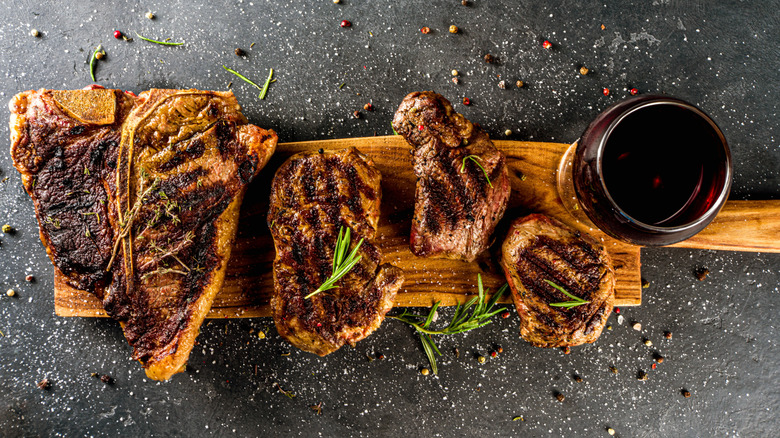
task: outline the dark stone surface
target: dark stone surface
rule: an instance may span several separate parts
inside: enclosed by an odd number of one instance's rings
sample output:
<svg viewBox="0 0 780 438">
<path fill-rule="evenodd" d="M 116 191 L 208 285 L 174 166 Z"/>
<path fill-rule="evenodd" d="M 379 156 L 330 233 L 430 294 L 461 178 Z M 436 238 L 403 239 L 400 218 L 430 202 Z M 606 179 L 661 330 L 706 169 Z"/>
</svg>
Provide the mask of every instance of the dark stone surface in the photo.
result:
<svg viewBox="0 0 780 438">
<path fill-rule="evenodd" d="M 18 230 L 0 238 L 0 288 L 15 288 L 17 297 L 0 296 L 0 425 L 1 436 L 370 436 L 466 436 L 487 435 L 560 436 L 606 436 L 610 426 L 621 436 L 771 436 L 777 433 L 780 386 L 778 255 L 668 249 L 643 249 L 643 276 L 650 281 L 642 307 L 621 309 L 622 325 L 613 313 L 611 326 L 596 343 L 570 351 L 535 349 L 517 337 L 517 315 L 477 331 L 442 339 L 439 377 L 420 375 L 427 361 L 411 328 L 391 320 L 358 346 L 320 358 L 292 349 L 279 338 L 270 319 L 214 321 L 204 325 L 187 372 L 166 383 L 150 382 L 131 356 L 117 323 L 109 320 L 55 317 L 53 310 L 51 266 L 38 239 L 33 209 L 7 153 L 0 154 L 0 219 Z M 407 92 L 434 88 L 455 102 L 469 96 L 472 106 L 454 106 L 499 139 L 508 128 L 516 140 L 572 142 L 597 113 L 635 87 L 644 93 L 666 93 L 691 101 L 717 120 L 730 142 L 736 167 L 732 199 L 777 199 L 780 195 L 780 159 L 777 94 L 780 89 L 780 26 L 777 1 L 725 1 L 559 2 L 475 0 L 466 8 L 458 0 L 438 1 L 323 0 L 304 2 L 245 1 L 108 4 L 104 2 L 6 2 L 0 5 L 1 100 L 30 88 L 80 88 L 90 83 L 86 61 L 94 47 L 103 43 L 109 56 L 97 68 L 98 83 L 138 92 L 153 87 L 224 89 L 230 81 L 251 122 L 278 130 L 282 141 L 390 134 L 391 113 Z M 223 71 L 223 63 L 262 83 L 272 66 L 278 79 L 262 102 L 255 89 Z M 113 39 L 113 29 L 187 42 L 179 48 Z M 481 366 L 474 356 L 488 354 L 499 343 L 505 352 Z M 712 273 L 700 283 L 693 273 L 704 266 Z M 89 375 L 94 372 L 115 378 L 110 386 Z M 652 371 L 653 352 L 665 355 L 665 361 Z M 461 85 L 451 83 L 451 69 L 461 71 Z M 488 52 L 500 60 L 487 66 L 482 57 Z M 45 377 L 52 383 L 47 391 L 35 387 Z M 237 46 L 249 53 L 245 60 L 233 54 Z M 461 27 L 457 36 L 446 32 L 451 23 Z M 278 392 L 276 384 L 296 395 L 291 399 Z M 630 329 L 631 321 L 642 322 L 642 333 Z M 540 48 L 546 38 L 554 44 L 551 52 Z M 586 77 L 577 74 L 581 64 L 592 70 Z M 158 16 L 152 22 L 144 17 L 148 7 Z M 308 406 L 322 402 L 321 417 Z M 338 27 L 343 18 L 352 21 L 351 29 Z M 641 370 L 650 376 L 645 382 L 635 378 Z M 29 35 L 33 27 L 43 33 L 39 39 Z M 566 396 L 562 404 L 555 399 L 556 390 Z M 513 85 L 519 78 L 527 84 L 520 90 Z M 375 112 L 360 109 L 370 100 Z M 367 360 L 381 352 L 385 360 Z M 4 123 L 0 137 L 9 138 Z"/>
</svg>

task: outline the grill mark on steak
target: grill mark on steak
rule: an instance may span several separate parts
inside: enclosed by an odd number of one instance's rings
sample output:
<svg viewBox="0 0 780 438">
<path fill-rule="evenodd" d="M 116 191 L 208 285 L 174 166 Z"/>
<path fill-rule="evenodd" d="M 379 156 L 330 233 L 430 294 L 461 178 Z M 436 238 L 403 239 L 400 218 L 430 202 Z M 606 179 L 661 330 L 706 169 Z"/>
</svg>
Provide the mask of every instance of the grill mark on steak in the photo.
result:
<svg viewBox="0 0 780 438">
<path fill-rule="evenodd" d="M 274 294 L 271 301 L 272 312 L 278 332 L 298 348 L 324 356 L 347 343 L 353 345 L 379 327 L 403 281 L 401 270 L 389 264 L 381 265 L 381 254 L 371 240 L 375 237 L 381 197 L 380 175 L 369 158 L 351 148 L 336 152 L 307 152 L 293 156 L 279 168 L 272 183 L 271 200 L 267 221 L 274 239 L 277 254 L 274 263 Z M 352 228 L 351 250 L 361 238 L 366 238 L 358 251 L 362 260 L 337 283 L 338 287 L 305 299 L 306 295 L 315 290 L 333 273 L 333 251 L 341 226 Z"/>
<path fill-rule="evenodd" d="M 572 346 L 595 341 L 600 334 L 613 307 L 615 274 L 606 250 L 592 238 L 566 226 L 558 221 L 540 214 L 534 214 L 515 220 L 502 247 L 501 264 L 506 274 L 521 321 L 520 328 L 521 337 L 536 346 L 547 347 Z M 552 281 L 574 295 L 590 303 L 569 308 L 549 306 L 552 303 L 572 300 L 543 280 Z"/>
<path fill-rule="evenodd" d="M 496 149 L 485 132 L 456 112 L 445 98 L 433 92 L 414 92 L 405 97 L 394 116 L 393 127 L 411 145 L 417 185 L 415 193 L 415 208 L 410 235 L 410 248 L 416 256 L 452 258 L 472 261 L 489 246 L 491 235 L 505 211 L 511 188 L 504 154 Z M 470 160 L 463 161 L 469 155 L 476 155 L 479 165 Z M 490 180 L 490 185 L 480 166 L 484 168 Z"/>
</svg>

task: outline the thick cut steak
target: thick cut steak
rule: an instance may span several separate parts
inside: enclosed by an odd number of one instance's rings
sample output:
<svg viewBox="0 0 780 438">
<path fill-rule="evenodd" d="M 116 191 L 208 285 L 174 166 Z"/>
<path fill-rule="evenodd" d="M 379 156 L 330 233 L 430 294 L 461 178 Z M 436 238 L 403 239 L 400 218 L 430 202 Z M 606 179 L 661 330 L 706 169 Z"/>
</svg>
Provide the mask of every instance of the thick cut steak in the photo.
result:
<svg viewBox="0 0 780 438">
<path fill-rule="evenodd" d="M 381 254 L 372 241 L 376 236 L 381 197 L 381 175 L 369 158 L 351 148 L 335 152 L 330 151 L 301 153 L 290 158 L 278 169 L 272 184 L 268 222 L 275 244 L 274 278 L 275 290 L 271 302 L 273 318 L 279 333 L 297 348 L 323 356 L 336 350 L 346 343 L 353 345 L 377 329 L 393 305 L 395 296 L 404 279 L 402 270 L 389 264 L 381 264 Z M 334 250 L 341 227 L 349 227 L 352 231 L 350 251 L 364 238 L 358 252 L 362 260 L 336 284 L 336 288 L 324 291 L 307 299 L 307 295 L 315 290 L 332 275 Z"/>
<path fill-rule="evenodd" d="M 417 178 L 414 214 L 410 238 L 411 252 L 418 256 L 451 258 L 472 261 L 490 245 L 492 232 L 505 211 L 511 190 L 504 154 L 495 148 L 487 133 L 455 111 L 445 97 L 432 92 L 413 92 L 405 97 L 394 116 L 393 127 L 412 146 L 414 172 Z"/>
<path fill-rule="evenodd" d="M 573 229 L 554 219 L 540 214 L 533 214 L 516 220 L 512 225 L 502 248 L 501 264 L 505 272 L 521 322 L 521 337 L 535 346 L 544 347 L 574 346 L 595 341 L 599 336 L 613 308 L 615 275 L 610 259 L 604 247 L 589 236 Z M 551 281 L 574 296 L 590 303 L 572 307 L 554 307 L 549 304 L 574 301 L 545 281 Z"/>
<path fill-rule="evenodd" d="M 120 321 L 136 358 L 143 364 L 150 379 L 164 380 L 183 370 L 201 324 L 223 280 L 238 221 L 238 211 L 245 188 L 273 154 L 277 140 L 276 133 L 247 124 L 232 93 L 191 90 L 150 90 L 135 98 L 117 90 L 93 89 L 64 92 L 44 90 L 19 94 L 12 101 L 12 153 L 27 190 L 35 202 L 42 239 L 54 263 L 75 287 L 92 291 L 101 298 L 108 314 Z"/>
</svg>

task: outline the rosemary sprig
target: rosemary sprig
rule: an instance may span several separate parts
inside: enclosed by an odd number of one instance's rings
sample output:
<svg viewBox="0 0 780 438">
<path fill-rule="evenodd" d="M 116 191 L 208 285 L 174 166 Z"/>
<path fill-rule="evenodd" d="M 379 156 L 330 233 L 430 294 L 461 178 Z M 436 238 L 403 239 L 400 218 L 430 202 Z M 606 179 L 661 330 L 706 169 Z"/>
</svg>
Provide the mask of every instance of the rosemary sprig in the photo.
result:
<svg viewBox="0 0 780 438">
<path fill-rule="evenodd" d="M 269 75 L 261 90 L 259 97 L 261 100 L 265 99 L 270 83 L 274 81 L 273 78 L 274 71 L 273 68 L 270 68 Z"/>
<path fill-rule="evenodd" d="M 162 45 L 177 46 L 183 45 L 185 43 L 181 42 L 178 42 L 160 41 L 144 37 L 135 32 L 138 38 L 142 39 L 142 40 Z"/>
<path fill-rule="evenodd" d="M 490 187 L 493 188 L 492 182 L 490 181 L 489 176 L 487 172 L 483 166 L 479 163 L 480 157 L 476 155 L 469 155 L 465 157 L 464 156 L 462 166 L 460 170 L 461 174 L 465 171 L 466 161 L 468 159 L 472 160 L 483 172 L 487 180 Z"/>
<path fill-rule="evenodd" d="M 265 99 L 270 83 L 277 81 L 273 79 L 273 75 L 274 71 L 272 67 L 270 70 L 269 75 L 266 81 L 262 87 L 256 83 L 234 70 L 227 67 L 223 65 L 223 68 L 227 71 L 231 73 L 260 90 L 260 94 L 257 96 L 261 99 Z"/>
<path fill-rule="evenodd" d="M 347 250 L 349 249 L 351 237 L 351 230 L 348 226 L 345 233 L 342 225 L 339 234 L 334 251 L 333 262 L 333 271 L 331 276 L 320 286 L 313 292 L 304 297 L 308 299 L 319 293 L 336 287 L 335 283 L 350 271 L 362 258 L 362 255 L 357 257 L 357 252 L 364 240 L 362 237 L 358 243 L 351 252 L 347 256 Z"/>
<path fill-rule="evenodd" d="M 89 61 L 90 73 L 93 82 L 96 82 L 96 80 L 94 72 L 95 63 L 97 59 L 97 54 L 101 51 L 102 47 L 102 45 L 98 45 L 97 47 L 92 54 Z"/>
<path fill-rule="evenodd" d="M 590 303 L 590 301 L 587 301 L 573 295 L 568 292 L 560 286 L 549 280 L 544 280 L 549 284 L 573 300 L 570 301 L 553 303 L 548 304 L 553 307 L 561 307 L 570 308 Z"/>
<path fill-rule="evenodd" d="M 119 247 L 124 238 L 128 236 L 136 216 L 140 209 L 143 202 L 148 194 L 157 187 L 160 182 L 160 178 L 155 178 L 150 185 L 137 199 L 133 206 L 124 218 L 120 219 L 120 223 L 121 229 L 113 244 L 112 255 L 106 268 L 106 272 L 110 271 L 116 256 Z M 142 169 L 142 175 L 145 175 L 145 171 Z"/>
<path fill-rule="evenodd" d="M 442 355 L 433 339 L 432 335 L 447 335 L 460 333 L 479 328 L 491 323 L 490 318 L 507 309 L 503 307 L 493 311 L 493 307 L 508 288 L 508 283 L 501 286 L 496 293 L 492 295 L 489 301 L 485 300 L 485 290 L 482 283 L 481 274 L 478 274 L 478 296 L 471 299 L 464 305 L 458 304 L 452 320 L 444 329 L 434 330 L 429 327 L 441 302 L 437 301 L 426 316 L 411 314 L 406 310 L 400 315 L 387 317 L 412 325 L 420 335 L 422 345 L 431 365 L 434 374 L 438 374 L 435 354 Z M 472 306 L 475 306 L 471 314 L 468 313 Z"/>
</svg>

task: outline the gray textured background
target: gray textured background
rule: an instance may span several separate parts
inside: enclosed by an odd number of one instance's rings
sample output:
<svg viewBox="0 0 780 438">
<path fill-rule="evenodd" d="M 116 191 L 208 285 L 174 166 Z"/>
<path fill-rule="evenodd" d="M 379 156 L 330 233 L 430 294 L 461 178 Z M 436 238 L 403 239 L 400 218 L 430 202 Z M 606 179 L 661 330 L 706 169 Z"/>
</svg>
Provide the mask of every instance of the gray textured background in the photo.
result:
<svg viewBox="0 0 780 438">
<path fill-rule="evenodd" d="M 643 249 L 642 276 L 651 282 L 641 308 L 622 308 L 623 325 L 611 318 L 612 327 L 595 344 L 571 349 L 571 354 L 532 347 L 517 337 L 518 316 L 502 319 L 482 330 L 441 340 L 440 376 L 420 376 L 426 359 L 410 327 L 389 320 L 370 338 L 322 359 L 293 349 L 279 338 L 270 319 L 212 321 L 204 326 L 187 371 L 166 383 L 150 382 L 131 356 L 117 323 L 107 320 L 55 317 L 53 310 L 51 265 L 38 239 L 32 206 L 6 152 L 0 155 L 0 222 L 12 224 L 18 232 L 0 237 L 0 288 L 16 288 L 16 297 L 0 299 L 0 436 L 256 436 L 405 436 L 521 435 L 526 436 L 605 436 L 609 426 L 620 436 L 770 436 L 777 433 L 780 401 L 778 335 L 780 259 L 779 255 L 667 249 Z M 80 88 L 90 83 L 86 61 L 96 44 L 103 44 L 109 56 L 96 70 L 99 84 L 138 92 L 153 87 L 225 89 L 230 81 L 251 122 L 277 130 L 282 141 L 390 134 L 391 115 L 405 93 L 432 88 L 456 102 L 469 96 L 472 106 L 454 105 L 498 139 L 510 128 L 516 140 L 571 142 L 600 110 L 626 96 L 629 89 L 674 95 L 698 105 L 718 122 L 733 148 L 735 177 L 731 199 L 777 199 L 780 195 L 780 149 L 778 145 L 778 91 L 780 87 L 780 26 L 777 1 L 699 1 L 655 0 L 614 2 L 477 0 L 466 8 L 458 1 L 353 0 L 281 1 L 129 2 L 110 6 L 97 1 L 51 2 L 16 1 L 0 4 L 1 98 L 6 101 L 18 92 L 34 88 Z M 224 64 L 262 82 L 271 66 L 279 78 L 262 102 L 255 90 L 221 70 Z M 177 48 L 114 40 L 113 29 L 187 42 Z M 474 358 L 500 344 L 506 352 L 480 366 Z M 89 376 L 94 372 L 113 375 L 117 382 L 110 387 Z M 351 113 L 370 101 L 376 110 L 354 120 Z M 650 369 L 655 350 L 667 358 L 655 371 Z M 700 283 L 692 273 L 705 266 L 712 274 Z M 498 65 L 486 65 L 481 58 L 488 52 L 501 59 Z M 47 392 L 35 387 L 45 376 L 54 384 Z M 452 68 L 462 73 L 460 86 L 450 82 Z M 232 54 L 236 46 L 250 52 L 245 60 Z M 639 369 L 650 373 L 647 382 L 635 379 Z M 291 399 L 278 392 L 275 383 L 297 396 Z M 539 47 L 546 38 L 555 44 L 551 52 Z M 640 334 L 629 327 L 635 319 L 644 325 Z M 585 78 L 576 72 L 581 64 L 592 70 Z M 249 331 L 265 330 L 268 339 L 260 340 Z M 451 23 L 463 30 L 455 36 L 446 31 Z M 338 27 L 343 18 L 354 23 L 348 30 Z M 319 417 L 308 406 L 323 402 Z M 369 362 L 366 356 L 380 353 L 386 358 Z M 553 397 L 556 390 L 567 396 L 562 404 Z M 32 27 L 42 31 L 41 39 L 29 36 Z M 153 22 L 143 16 L 147 9 L 157 13 Z M 512 85 L 519 78 L 528 85 L 521 90 Z M 510 84 L 505 91 L 496 86 L 502 78 Z M 655 343 L 651 349 L 641 343 L 645 336 Z M 419 32 L 423 25 L 434 30 L 426 36 Z M 37 281 L 28 285 L 26 274 L 35 274 Z M 572 380 L 574 372 L 585 378 L 581 384 Z M 673 332 L 673 340 L 663 339 L 665 329 Z M 0 138 L 9 138 L 5 123 Z"/>
</svg>

